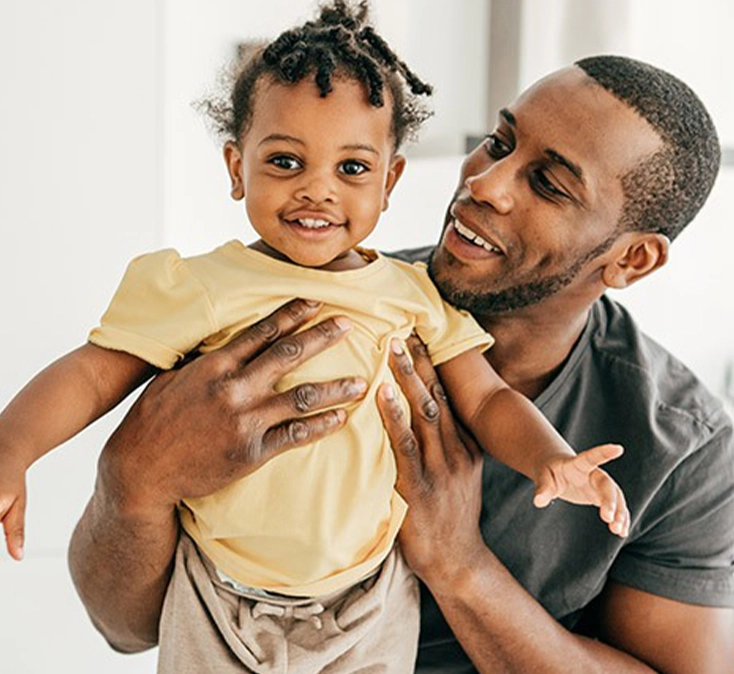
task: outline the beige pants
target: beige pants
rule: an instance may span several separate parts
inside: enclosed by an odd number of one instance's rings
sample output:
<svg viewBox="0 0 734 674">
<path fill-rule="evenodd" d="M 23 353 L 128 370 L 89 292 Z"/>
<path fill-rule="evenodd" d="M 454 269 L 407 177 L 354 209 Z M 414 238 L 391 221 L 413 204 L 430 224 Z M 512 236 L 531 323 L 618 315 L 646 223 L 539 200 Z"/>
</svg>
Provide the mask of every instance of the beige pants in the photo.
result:
<svg viewBox="0 0 734 674">
<path fill-rule="evenodd" d="M 355 586 L 332 595 L 310 599 L 260 597 L 237 591 L 219 580 L 208 561 L 203 560 L 191 539 L 183 533 L 178 547 L 173 574 L 163 608 L 160 629 L 159 674 L 240 674 L 245 671 L 260 674 L 315 674 L 319 672 L 331 674 L 407 674 L 414 671 L 419 625 L 419 601 L 417 583 L 397 549 L 393 550 L 375 575 Z"/>
</svg>

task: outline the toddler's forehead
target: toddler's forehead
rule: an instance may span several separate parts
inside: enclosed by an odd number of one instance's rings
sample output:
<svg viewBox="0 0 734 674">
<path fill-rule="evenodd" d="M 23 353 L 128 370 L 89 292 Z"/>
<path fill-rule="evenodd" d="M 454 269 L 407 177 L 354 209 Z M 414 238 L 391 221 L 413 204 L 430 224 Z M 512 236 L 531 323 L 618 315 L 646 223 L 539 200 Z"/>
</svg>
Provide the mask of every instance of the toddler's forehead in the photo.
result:
<svg viewBox="0 0 734 674">
<path fill-rule="evenodd" d="M 334 78 L 332 89 L 323 96 L 313 78 L 307 77 L 296 83 L 284 83 L 270 77 L 258 83 L 253 104 L 252 122 L 248 132 L 265 133 L 278 133 L 301 137 L 347 135 L 353 144 L 366 137 L 373 143 L 393 140 L 393 113 L 392 102 L 387 96 L 384 106 L 376 106 L 371 103 L 364 85 L 358 80 L 348 77 Z"/>
</svg>

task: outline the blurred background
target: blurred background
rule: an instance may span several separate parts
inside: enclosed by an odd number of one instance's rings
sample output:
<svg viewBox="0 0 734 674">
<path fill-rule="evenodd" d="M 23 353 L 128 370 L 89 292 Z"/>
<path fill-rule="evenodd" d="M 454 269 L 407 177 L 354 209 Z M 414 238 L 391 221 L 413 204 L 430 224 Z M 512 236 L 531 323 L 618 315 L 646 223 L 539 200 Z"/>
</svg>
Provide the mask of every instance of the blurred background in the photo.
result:
<svg viewBox="0 0 734 674">
<path fill-rule="evenodd" d="M 234 58 L 240 43 L 271 37 L 314 14 L 313 0 L 271 0 L 267 3 L 233 0 L 0 0 L 0 297 L 4 311 L 0 356 L 0 407 L 41 367 L 82 343 L 100 317 L 131 256 L 172 245 L 185 254 L 201 253 L 230 238 L 252 239 L 240 204 L 231 201 L 220 147 L 190 103 L 212 91 L 222 67 Z M 468 138 L 481 137 L 493 128 L 497 110 L 539 77 L 590 53 L 618 53 L 640 58 L 673 72 L 693 87 L 713 113 L 724 147 L 734 149 L 734 54 L 729 43 L 734 25 L 734 5 L 720 0 L 522 0 L 373 0 L 374 17 L 380 31 L 419 75 L 435 85 L 435 112 L 418 145 L 408 148 L 409 165 L 388 212 L 367 244 L 386 250 L 435 243 Z M 40 462 L 29 473 L 26 559 L 18 565 L 0 551 L 0 670 L 13 674 L 154 672 L 155 652 L 129 657 L 112 652 L 91 626 L 70 582 L 65 553 L 71 532 L 92 489 L 98 451 L 125 411 L 125 405 Z M 734 273 L 729 246 L 734 247 L 734 159 L 729 149 L 715 191 L 695 223 L 674 244 L 669 265 L 649 280 L 616 296 L 634 311 L 645 330 L 694 368 L 716 394 L 729 403 L 734 399 L 734 301 Z"/>
</svg>

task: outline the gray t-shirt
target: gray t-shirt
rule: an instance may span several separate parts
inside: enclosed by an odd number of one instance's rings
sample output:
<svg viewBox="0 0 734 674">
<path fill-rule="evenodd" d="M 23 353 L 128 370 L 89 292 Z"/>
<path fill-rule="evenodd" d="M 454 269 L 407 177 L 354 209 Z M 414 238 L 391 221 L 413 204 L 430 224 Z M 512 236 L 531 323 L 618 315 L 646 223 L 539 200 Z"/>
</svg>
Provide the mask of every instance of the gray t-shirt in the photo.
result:
<svg viewBox="0 0 734 674">
<path fill-rule="evenodd" d="M 532 506 L 533 485 L 528 479 L 487 457 L 484 478 L 484 502 L 480 525 L 487 544 L 521 584 L 560 622 L 570 629 L 587 631 L 593 620 L 593 602 L 609 579 L 667 598 L 698 605 L 734 607 L 734 441 L 732 423 L 720 403 L 686 367 L 640 331 L 623 306 L 603 296 L 592 308 L 587 326 L 559 374 L 534 403 L 577 451 L 608 442 L 622 443 L 626 454 L 604 467 L 623 488 L 633 521 L 628 539 L 613 536 L 599 518 L 597 509 L 558 501 L 542 511 Z M 429 593 L 423 587 L 421 636 L 417 673 L 475 672 Z M 425 259 L 427 249 L 397 254 L 407 260 Z"/>
</svg>

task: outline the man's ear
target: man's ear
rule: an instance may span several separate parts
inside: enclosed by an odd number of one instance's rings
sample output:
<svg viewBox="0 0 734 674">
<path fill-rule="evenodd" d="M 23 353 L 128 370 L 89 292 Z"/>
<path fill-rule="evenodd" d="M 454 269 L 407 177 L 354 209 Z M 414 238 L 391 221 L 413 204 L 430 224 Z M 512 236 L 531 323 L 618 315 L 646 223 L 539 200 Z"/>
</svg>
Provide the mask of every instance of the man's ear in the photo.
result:
<svg viewBox="0 0 734 674">
<path fill-rule="evenodd" d="M 224 145 L 223 152 L 231 182 L 231 195 L 234 200 L 242 200 L 245 196 L 245 190 L 242 178 L 242 155 L 238 144 L 233 141 L 227 141 Z"/>
<path fill-rule="evenodd" d="M 657 233 L 635 232 L 628 232 L 620 237 L 614 248 L 619 251 L 602 270 L 602 279 L 605 285 L 610 288 L 624 288 L 638 281 L 664 265 L 668 259 L 670 241 L 665 235 Z"/>
<path fill-rule="evenodd" d="M 382 207 L 382 211 L 388 210 L 389 202 L 389 198 L 393 189 L 400 178 L 405 168 L 406 160 L 404 156 L 400 155 L 395 155 L 392 160 L 392 163 L 388 171 L 385 188 Z"/>
</svg>

